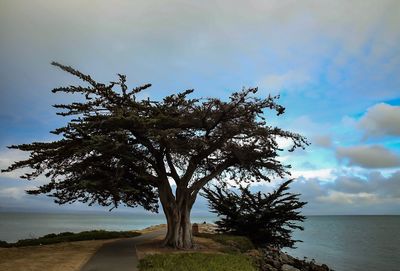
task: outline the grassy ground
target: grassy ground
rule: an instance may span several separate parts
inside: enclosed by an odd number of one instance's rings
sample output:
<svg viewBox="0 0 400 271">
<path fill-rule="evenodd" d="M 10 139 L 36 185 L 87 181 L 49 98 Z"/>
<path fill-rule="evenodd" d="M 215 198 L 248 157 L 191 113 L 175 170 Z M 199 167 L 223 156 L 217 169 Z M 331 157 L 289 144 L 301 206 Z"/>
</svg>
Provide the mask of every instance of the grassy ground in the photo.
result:
<svg viewBox="0 0 400 271">
<path fill-rule="evenodd" d="M 202 232 L 194 237 L 196 248 L 189 250 L 178 250 L 162 247 L 162 239 L 156 239 L 144 244 L 137 246 L 137 250 L 140 261 L 139 267 L 140 271 L 231 271 L 253 271 L 257 270 L 251 259 L 242 253 L 254 249 L 252 242 L 246 237 L 222 234 L 206 233 Z"/>
<path fill-rule="evenodd" d="M 32 246 L 53 244 L 58 243 L 65 242 L 69 242 L 89 240 L 97 240 L 110 239 L 121 238 L 134 237 L 140 235 L 140 233 L 131 231 L 112 231 L 96 230 L 91 231 L 84 231 L 79 233 L 65 232 L 58 234 L 49 234 L 42 237 L 37 238 L 33 239 L 26 239 L 20 240 L 15 243 L 8 243 L 0 240 L 0 247 L 13 247 Z"/>
<path fill-rule="evenodd" d="M 200 234 L 196 235 L 199 237 L 212 239 L 213 240 L 226 246 L 225 249 L 228 250 L 224 252 L 229 252 L 230 250 L 244 252 L 255 248 L 254 247 L 253 243 L 247 238 L 248 237 L 223 234 L 198 233 Z"/>
<path fill-rule="evenodd" d="M 217 254 L 195 253 L 186 253 L 178 254 L 168 254 L 150 255 L 141 260 L 139 267 L 140 271 L 197 271 L 256 271 L 256 268 L 252 264 L 250 259 L 243 255 L 237 254 Z"/>
</svg>

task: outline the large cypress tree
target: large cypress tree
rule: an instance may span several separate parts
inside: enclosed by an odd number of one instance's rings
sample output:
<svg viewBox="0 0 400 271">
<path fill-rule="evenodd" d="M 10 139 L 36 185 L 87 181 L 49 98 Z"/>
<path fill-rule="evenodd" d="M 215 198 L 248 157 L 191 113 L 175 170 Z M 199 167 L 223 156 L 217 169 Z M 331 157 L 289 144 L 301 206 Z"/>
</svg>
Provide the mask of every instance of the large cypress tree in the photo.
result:
<svg viewBox="0 0 400 271">
<path fill-rule="evenodd" d="M 160 200 L 169 227 L 165 239 L 165 245 L 181 248 L 189 248 L 193 246 L 190 218 L 190 211 L 201 188 L 213 179 L 223 183 L 230 178 L 242 181 L 269 181 L 272 175 L 285 176 L 290 168 L 277 160 L 279 150 L 276 139 L 280 137 L 293 140 L 293 146 L 290 151 L 308 144 L 305 138 L 300 135 L 271 126 L 266 123 L 263 116 L 266 109 L 274 110 L 280 116 L 284 111 L 284 107 L 276 103 L 277 96 L 261 99 L 254 96 L 258 88 L 245 89 L 232 94 L 229 100 L 225 101 L 216 98 L 188 99 L 191 90 L 165 97 L 162 101 L 139 100 L 136 95 L 152 85 L 148 84 L 132 89 L 128 89 L 125 76 L 118 74 L 119 80 L 108 84 L 100 83 L 75 69 L 54 62 L 53 65 L 81 79 L 86 85 L 55 88 L 52 92 L 73 93 L 83 94 L 81 100 L 68 104 L 58 104 L 53 106 L 61 111 L 58 115 L 67 116 L 68 120 L 66 125 L 51 132 L 61 137 L 55 142 L 39 142 L 10 146 L 10 148 L 30 152 L 30 158 L 16 162 L 6 169 L 7 172 L 22 168 L 30 168 L 34 170 L 20 177 L 30 180 L 44 174 L 48 178 L 49 182 L 28 193 L 33 194 L 46 194 L 55 198 L 55 202 L 61 204 L 77 201 L 93 204 L 116 207 L 121 203 L 133 207 L 141 204 L 146 210 L 156 211 Z"/>
</svg>

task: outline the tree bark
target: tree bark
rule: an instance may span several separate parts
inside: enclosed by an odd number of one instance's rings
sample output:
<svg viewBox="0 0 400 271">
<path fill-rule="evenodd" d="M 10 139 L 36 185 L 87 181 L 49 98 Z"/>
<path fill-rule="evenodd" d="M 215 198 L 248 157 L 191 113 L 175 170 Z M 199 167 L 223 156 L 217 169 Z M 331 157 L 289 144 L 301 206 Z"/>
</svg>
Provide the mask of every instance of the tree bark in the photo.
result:
<svg viewBox="0 0 400 271">
<path fill-rule="evenodd" d="M 168 195 L 169 193 L 164 188 L 159 190 L 160 199 L 167 222 L 167 232 L 166 236 L 164 240 L 164 245 L 180 249 L 189 249 L 193 248 L 194 242 L 193 244 L 192 228 L 190 220 L 190 215 L 191 209 L 193 204 L 187 191 L 180 191 L 176 198 L 172 195 Z"/>
</svg>

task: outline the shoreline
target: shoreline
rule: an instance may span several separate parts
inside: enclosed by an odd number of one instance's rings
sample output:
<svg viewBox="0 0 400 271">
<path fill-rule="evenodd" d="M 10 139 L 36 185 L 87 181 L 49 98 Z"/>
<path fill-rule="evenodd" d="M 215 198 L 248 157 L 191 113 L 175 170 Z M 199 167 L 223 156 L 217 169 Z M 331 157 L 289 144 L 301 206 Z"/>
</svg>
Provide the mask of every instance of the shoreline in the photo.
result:
<svg viewBox="0 0 400 271">
<path fill-rule="evenodd" d="M 103 240 L 81 241 L 64 242 L 55 244 L 5 248 L 0 248 L 0 271 L 12 270 L 19 271 L 25 270 L 28 265 L 33 267 L 29 270 L 41 270 L 45 269 L 49 271 L 61 270 L 70 271 L 78 271 L 103 244 L 119 239 L 121 238 Z M 289 270 L 296 271 L 304 270 L 325 271 L 331 270 L 325 264 L 320 265 L 315 263 L 315 261 L 306 261 L 295 258 L 286 253 L 272 249 L 251 249 L 246 252 L 243 252 L 235 246 L 234 242 L 229 241 L 223 244 L 206 237 L 215 234 L 216 225 L 207 223 L 208 224 L 198 224 L 199 228 L 199 236 L 195 235 L 196 248 L 192 250 L 180 251 L 170 248 L 164 248 L 160 245 L 162 241 L 161 236 L 136 247 L 136 252 L 139 259 L 142 259 L 148 255 L 176 253 L 224 253 L 228 250 L 248 256 L 256 262 L 259 269 L 263 271 L 285 271 Z M 135 231 L 144 234 L 156 231 L 165 230 L 167 224 L 157 224 Z"/>
</svg>

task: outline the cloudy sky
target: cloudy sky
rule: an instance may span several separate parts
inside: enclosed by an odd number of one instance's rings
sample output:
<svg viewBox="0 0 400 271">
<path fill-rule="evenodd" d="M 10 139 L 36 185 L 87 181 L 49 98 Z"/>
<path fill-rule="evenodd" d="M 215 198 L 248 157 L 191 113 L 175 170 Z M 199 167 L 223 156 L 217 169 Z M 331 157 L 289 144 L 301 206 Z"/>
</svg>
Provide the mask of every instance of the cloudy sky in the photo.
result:
<svg viewBox="0 0 400 271">
<path fill-rule="evenodd" d="M 103 82 L 114 80 L 117 73 L 126 74 L 131 87 L 150 82 L 154 86 L 144 94 L 155 99 L 193 87 L 197 96 L 226 98 L 230 93 L 243 87 L 260 87 L 259 96 L 281 93 L 280 103 L 288 109 L 283 117 L 270 119 L 271 124 L 301 133 L 309 138 L 312 145 L 304 151 L 292 153 L 282 152 L 282 160 L 293 166 L 292 175 L 297 178 L 291 190 L 302 193 L 302 199 L 310 202 L 304 211 L 308 214 L 400 214 L 400 1 L 366 0 L 354 1 L 265 1 L 259 0 L 237 1 L 138 0 L 94 1 L 71 0 L 65 1 L 43 0 L 0 0 L 0 168 L 5 168 L 13 161 L 24 157 L 23 153 L 7 150 L 6 145 L 51 140 L 50 130 L 63 125 L 64 120 L 56 115 L 50 105 L 71 99 L 61 94 L 51 94 L 50 89 L 63 85 L 78 83 L 75 79 L 49 65 L 52 60 L 73 66 Z M 60 208 L 51 203 L 51 199 L 25 195 L 24 190 L 44 181 L 30 182 L 19 180 L 18 173 L 0 174 L 0 210 L 55 210 L 86 209 L 81 204 Z M 254 187 L 268 192 L 273 183 Z M 204 202 L 199 202 L 196 208 L 205 209 Z"/>
</svg>

